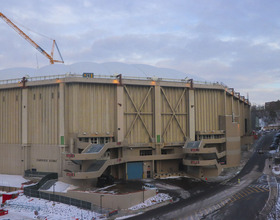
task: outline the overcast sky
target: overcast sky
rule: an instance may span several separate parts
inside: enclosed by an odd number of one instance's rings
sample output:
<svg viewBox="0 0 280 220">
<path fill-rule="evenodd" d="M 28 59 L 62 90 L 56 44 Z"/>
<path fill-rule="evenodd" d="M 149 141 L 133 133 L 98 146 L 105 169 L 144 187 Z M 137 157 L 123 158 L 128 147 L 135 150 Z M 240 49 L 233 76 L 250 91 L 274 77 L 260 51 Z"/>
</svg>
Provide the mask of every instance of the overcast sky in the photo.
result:
<svg viewBox="0 0 280 220">
<path fill-rule="evenodd" d="M 87 61 L 100 63 L 107 62 L 118 62 L 144 64 L 175 69 L 190 74 L 212 81 L 222 82 L 239 92 L 246 97 L 249 93 L 250 102 L 259 104 L 280 99 L 280 0 L 274 0 L 227 0 L 140 0 L 136 1 L 130 0 L 25 0 L 0 0 L 0 11 L 18 25 L 48 53 L 51 49 L 51 42 L 48 38 L 32 33 L 37 32 L 56 40 L 66 64 Z M 2 20 L 0 20 L 0 69 L 16 67 L 34 67 L 48 65 L 48 60 L 33 48 Z"/>
</svg>

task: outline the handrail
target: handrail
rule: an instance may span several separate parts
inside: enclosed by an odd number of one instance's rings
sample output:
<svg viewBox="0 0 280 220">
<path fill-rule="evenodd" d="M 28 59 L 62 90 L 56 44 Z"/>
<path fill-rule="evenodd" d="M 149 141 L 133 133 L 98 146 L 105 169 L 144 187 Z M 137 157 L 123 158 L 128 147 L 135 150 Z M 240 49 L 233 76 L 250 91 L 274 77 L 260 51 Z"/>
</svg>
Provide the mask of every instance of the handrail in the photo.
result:
<svg viewBox="0 0 280 220">
<path fill-rule="evenodd" d="M 37 76 L 33 77 L 25 76 L 28 80 L 29 81 L 37 81 L 51 79 L 56 79 L 67 78 L 71 77 L 84 78 L 82 74 L 78 74 L 74 73 L 75 74 L 69 73 L 65 73 L 67 74 L 62 74 L 43 76 Z M 189 80 L 181 79 L 162 78 L 148 77 L 147 77 L 127 76 L 122 76 L 122 79 L 132 79 L 150 81 L 159 81 L 176 82 L 187 83 L 188 81 Z M 17 83 L 21 81 L 23 79 L 21 78 L 16 78 L 14 79 L 10 79 L 0 80 L 0 84 L 4 84 Z M 214 85 L 220 85 L 224 87 L 226 87 L 227 86 L 222 83 L 217 82 L 199 81 L 195 81 L 193 82 L 197 84 Z M 114 79 L 117 77 L 114 75 L 94 75 L 94 78 L 103 79 Z"/>
</svg>

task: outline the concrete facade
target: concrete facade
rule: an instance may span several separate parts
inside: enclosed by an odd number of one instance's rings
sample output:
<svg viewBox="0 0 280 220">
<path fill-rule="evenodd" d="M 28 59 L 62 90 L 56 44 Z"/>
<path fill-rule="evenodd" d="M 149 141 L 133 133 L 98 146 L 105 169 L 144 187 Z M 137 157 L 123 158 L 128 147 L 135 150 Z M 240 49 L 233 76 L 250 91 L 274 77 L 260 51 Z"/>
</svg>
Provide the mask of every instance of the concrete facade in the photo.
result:
<svg viewBox="0 0 280 220">
<path fill-rule="evenodd" d="M 65 75 L 52 77 L 33 78 L 20 82 L 8 81 L 0 84 L 0 153 L 0 173 L 15 174 L 23 174 L 25 170 L 33 169 L 42 172 L 56 172 L 66 180 L 71 181 L 78 180 L 82 181 L 95 179 L 104 174 L 110 174 L 119 179 L 128 179 L 127 164 L 133 162 L 143 162 L 143 178 L 149 178 L 185 173 L 200 177 L 219 175 L 223 167 L 237 166 L 240 161 L 240 144 L 248 144 L 252 140 L 247 136 L 251 133 L 250 120 L 250 103 L 244 97 L 223 85 L 180 80 L 142 78 L 136 79 L 108 76 L 95 76 L 95 78 L 86 78 L 76 75 Z"/>
</svg>

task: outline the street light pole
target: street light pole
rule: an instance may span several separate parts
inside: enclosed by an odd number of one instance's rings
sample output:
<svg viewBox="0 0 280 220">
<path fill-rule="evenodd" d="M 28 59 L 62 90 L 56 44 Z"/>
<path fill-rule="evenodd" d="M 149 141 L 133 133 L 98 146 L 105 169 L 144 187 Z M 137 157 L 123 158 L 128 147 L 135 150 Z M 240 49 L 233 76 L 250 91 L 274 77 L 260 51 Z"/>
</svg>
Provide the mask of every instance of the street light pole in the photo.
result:
<svg viewBox="0 0 280 220">
<path fill-rule="evenodd" d="M 145 201 L 144 196 L 145 188 L 146 187 L 142 186 L 143 194 L 143 204 Z"/>
<path fill-rule="evenodd" d="M 53 186 L 53 207 L 55 204 L 54 202 L 55 198 L 55 184 L 57 183 L 54 183 Z"/>
<path fill-rule="evenodd" d="M 55 193 L 55 184 L 57 183 L 54 183 L 53 186 L 53 196 Z"/>
</svg>

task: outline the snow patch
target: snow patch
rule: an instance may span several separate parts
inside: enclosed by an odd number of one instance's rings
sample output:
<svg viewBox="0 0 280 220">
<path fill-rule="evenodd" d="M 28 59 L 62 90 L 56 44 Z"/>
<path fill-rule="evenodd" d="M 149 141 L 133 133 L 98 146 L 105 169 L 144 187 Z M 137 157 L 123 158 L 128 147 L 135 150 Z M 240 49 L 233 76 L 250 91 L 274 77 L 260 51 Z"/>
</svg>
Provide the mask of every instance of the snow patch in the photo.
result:
<svg viewBox="0 0 280 220">
<path fill-rule="evenodd" d="M 0 174 L 0 186 L 10 187 L 14 187 L 21 188 L 22 184 L 26 182 L 28 182 L 28 180 L 24 179 L 22 176 L 18 175 L 12 175 Z"/>
<path fill-rule="evenodd" d="M 55 202 L 42 199 L 34 198 L 29 198 L 22 194 L 18 198 L 11 200 L 7 201 L 5 208 L 13 213 L 17 213 L 18 217 L 26 217 L 35 218 L 34 211 L 37 211 L 39 216 L 43 219 L 53 220 L 64 219 L 74 219 L 78 218 L 85 219 L 99 219 L 104 217 L 97 213 L 93 212 L 89 210 L 85 210 L 72 206 Z M 8 218 L 9 214 L 4 217 Z"/>
<path fill-rule="evenodd" d="M 168 200 L 172 200 L 172 196 L 171 198 L 168 194 L 161 193 L 157 194 L 157 195 L 146 200 L 145 201 L 144 203 L 141 203 L 132 207 L 129 208 L 129 210 L 137 210 L 146 208 L 153 205 L 161 203 Z"/>
<path fill-rule="evenodd" d="M 65 192 L 65 193 L 70 190 L 72 190 L 78 188 L 77 186 L 72 186 L 74 185 L 69 184 L 59 181 L 57 181 L 54 185 L 47 190 L 48 191 L 52 191 L 54 190 L 56 192 Z"/>
</svg>

